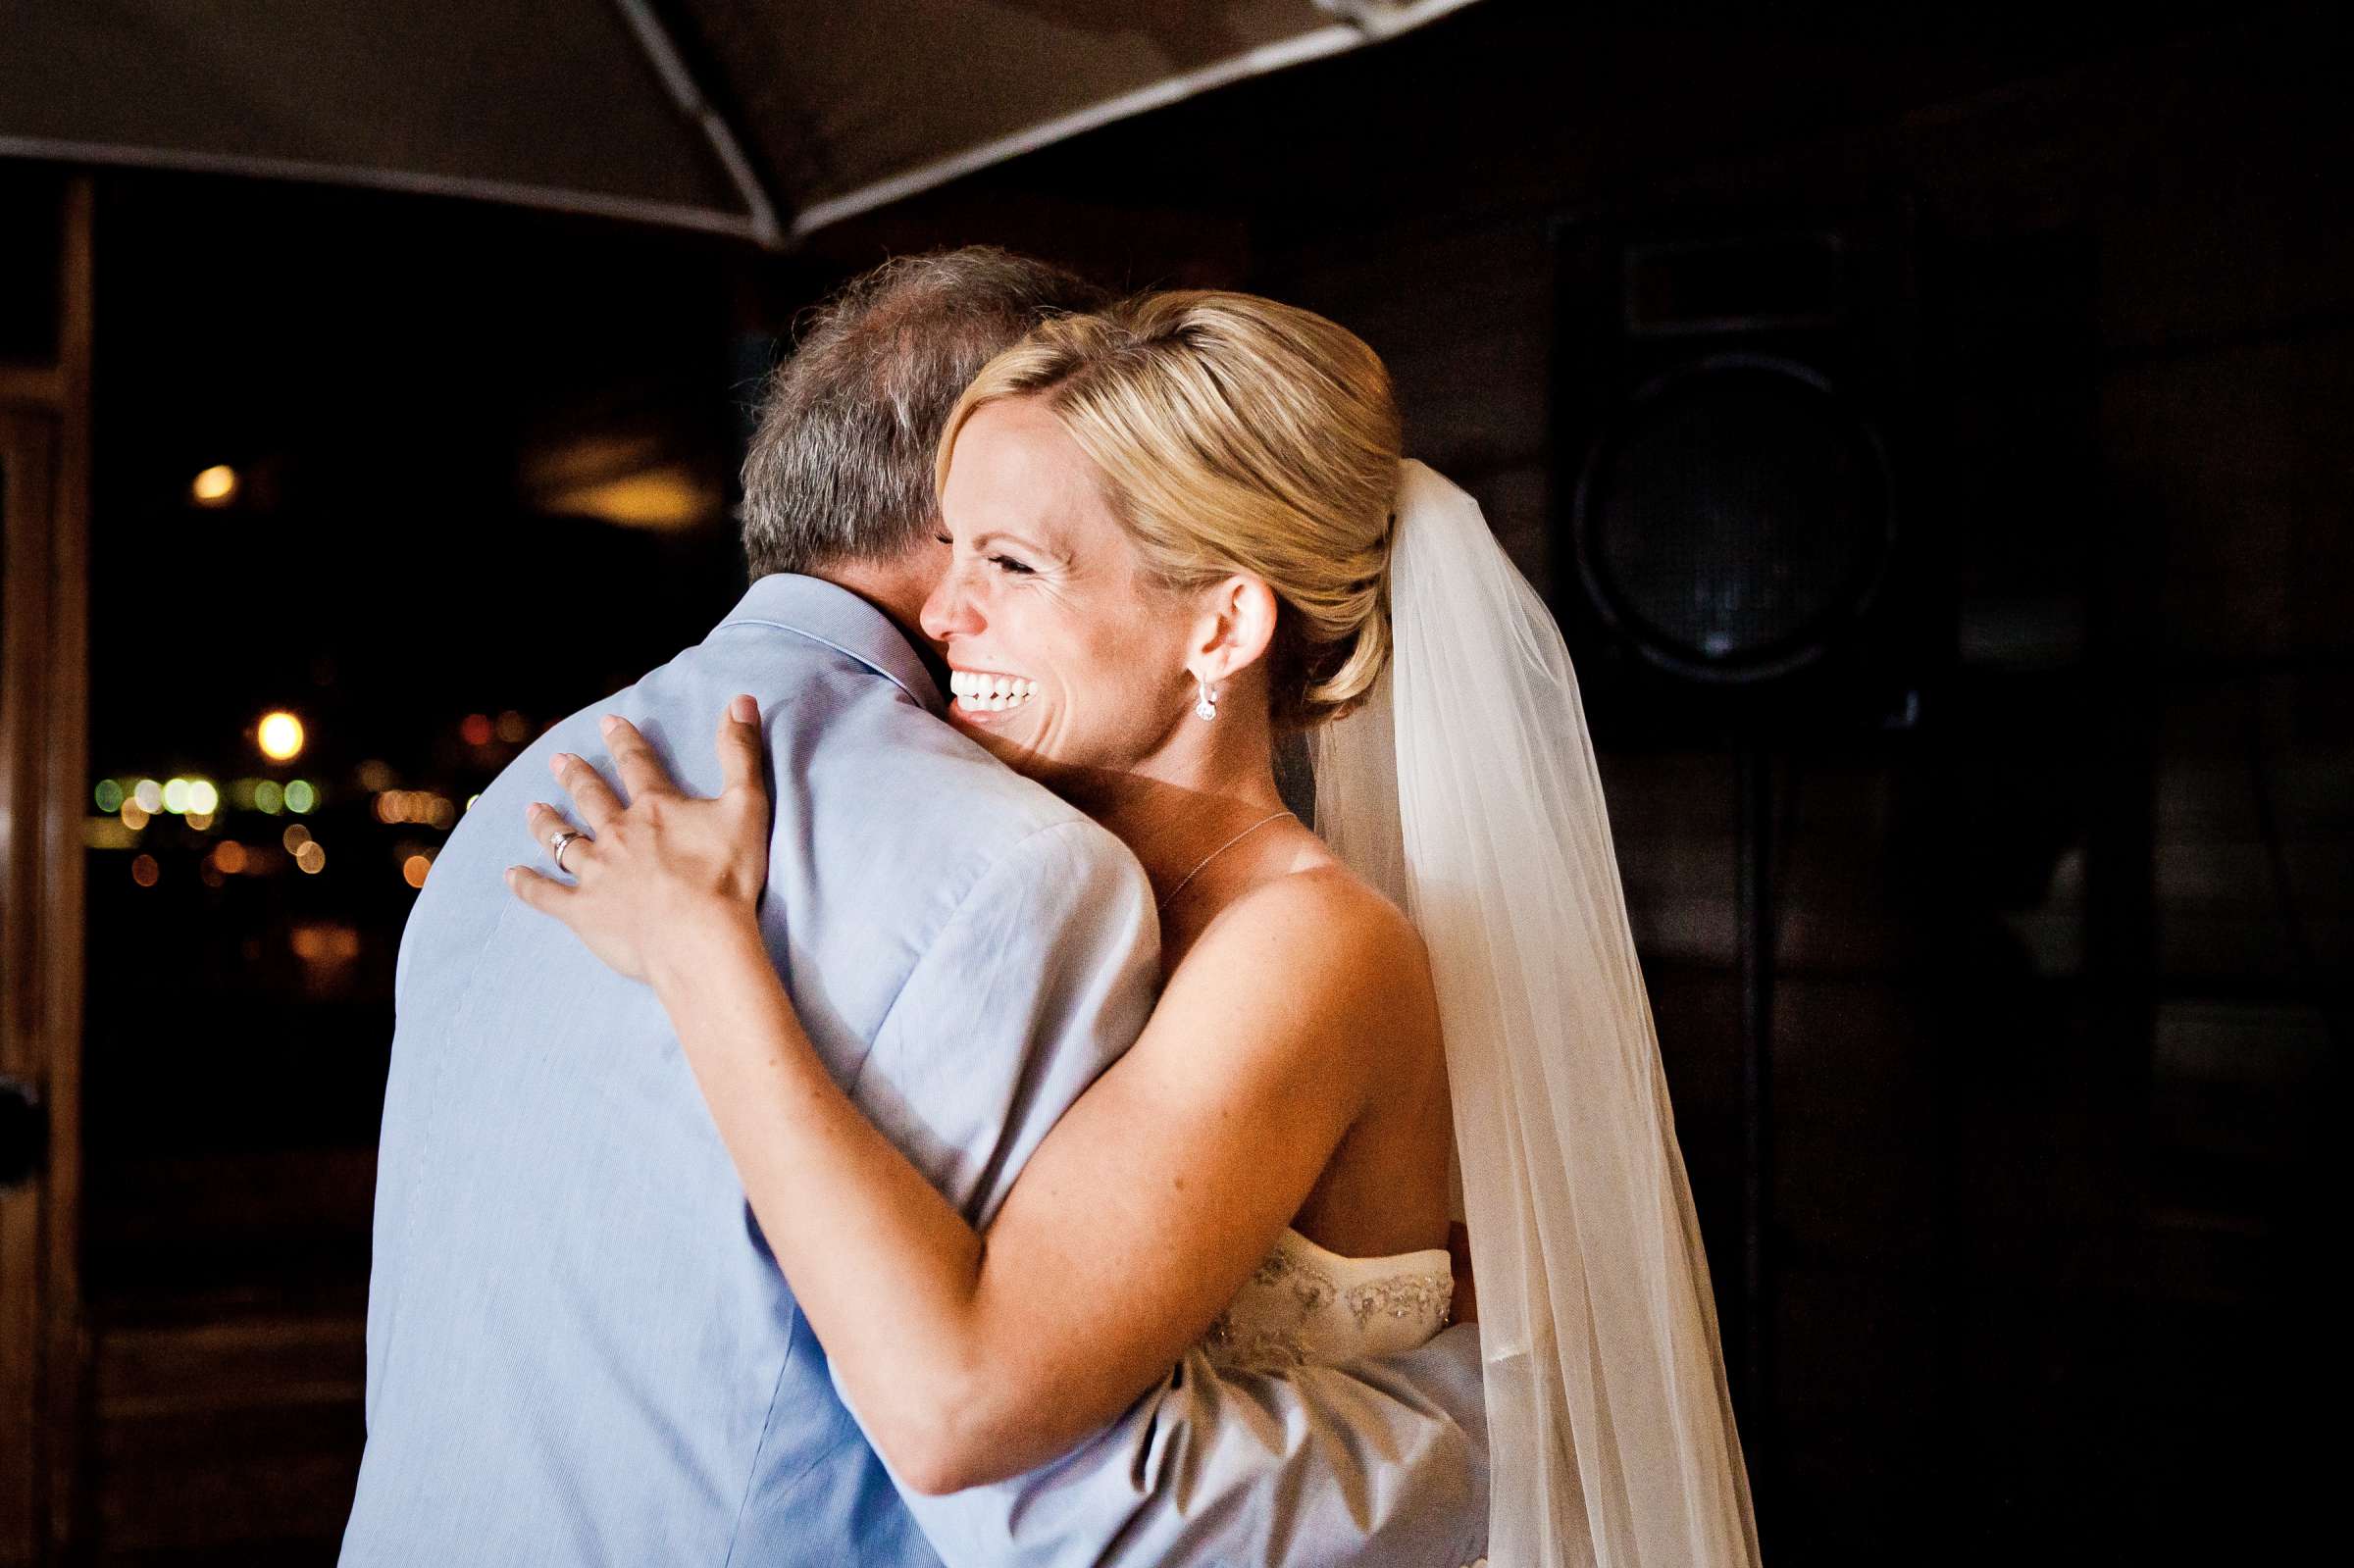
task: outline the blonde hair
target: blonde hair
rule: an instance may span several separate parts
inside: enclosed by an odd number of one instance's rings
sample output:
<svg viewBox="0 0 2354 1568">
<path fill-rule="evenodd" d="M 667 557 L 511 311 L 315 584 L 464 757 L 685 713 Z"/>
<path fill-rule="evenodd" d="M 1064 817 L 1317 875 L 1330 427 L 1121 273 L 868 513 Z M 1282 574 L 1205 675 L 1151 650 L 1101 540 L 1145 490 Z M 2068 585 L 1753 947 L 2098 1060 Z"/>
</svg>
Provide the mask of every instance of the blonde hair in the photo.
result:
<svg viewBox="0 0 2354 1568">
<path fill-rule="evenodd" d="M 1264 579 L 1279 600 L 1277 632 L 1269 653 L 1270 708 L 1278 725 L 1306 727 L 1346 712 L 1371 689 L 1389 658 L 1387 573 L 1400 461 L 1400 424 L 1386 368 L 1362 340 L 1321 316 L 1259 297 L 1232 292 L 1185 291 L 1145 295 L 1100 312 L 1050 319 L 984 366 L 948 416 L 938 450 L 935 481 L 944 484 L 956 436 L 975 410 L 1001 399 L 1038 396 L 1096 466 L 1113 510 L 1158 580 L 1178 590 L 1203 586 L 1238 570 Z"/>
</svg>

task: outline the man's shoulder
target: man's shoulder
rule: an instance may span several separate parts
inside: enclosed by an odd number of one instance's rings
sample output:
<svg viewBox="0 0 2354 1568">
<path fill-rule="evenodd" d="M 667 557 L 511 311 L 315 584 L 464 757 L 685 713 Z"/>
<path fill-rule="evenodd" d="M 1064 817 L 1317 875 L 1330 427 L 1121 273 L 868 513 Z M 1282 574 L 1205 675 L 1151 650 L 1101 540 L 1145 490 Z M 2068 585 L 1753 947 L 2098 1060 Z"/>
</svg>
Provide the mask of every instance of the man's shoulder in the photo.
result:
<svg viewBox="0 0 2354 1568">
<path fill-rule="evenodd" d="M 915 694 L 910 682 L 851 650 L 776 626 L 738 623 L 646 678 L 633 695 L 653 705 L 710 708 L 735 689 L 748 690 L 762 705 L 781 837 L 805 834 L 814 858 L 857 872 L 858 889 L 825 878 L 829 908 L 899 911 L 884 918 L 918 940 L 967 899 L 1019 900 L 1024 883 L 1050 878 L 1086 884 L 1098 898 L 1150 901 L 1149 885 L 1127 845 L 1070 803 L 996 759 Z"/>
<path fill-rule="evenodd" d="M 1123 841 L 1090 817 L 1035 781 L 1013 771 L 944 721 L 915 706 L 900 705 L 876 727 L 885 733 L 858 735 L 862 804 L 884 795 L 901 804 L 894 829 L 925 844 L 948 883 L 985 897 L 1022 879 L 1049 877 L 1100 883 L 1108 894 L 1149 897 L 1143 870 Z M 888 773 L 889 784 L 881 787 L 877 775 Z"/>
</svg>

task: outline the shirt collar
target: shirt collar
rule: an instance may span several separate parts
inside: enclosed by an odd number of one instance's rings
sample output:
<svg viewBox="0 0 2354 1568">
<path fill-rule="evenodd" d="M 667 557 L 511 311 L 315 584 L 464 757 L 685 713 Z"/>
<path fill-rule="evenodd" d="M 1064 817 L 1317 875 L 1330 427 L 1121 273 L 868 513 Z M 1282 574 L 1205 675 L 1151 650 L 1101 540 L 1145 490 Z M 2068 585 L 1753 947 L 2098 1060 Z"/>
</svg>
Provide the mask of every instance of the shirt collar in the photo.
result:
<svg viewBox="0 0 2354 1568">
<path fill-rule="evenodd" d="M 858 661 L 896 684 L 921 705 L 938 715 L 945 713 L 945 701 L 918 652 L 898 626 L 873 604 L 836 583 L 800 574 L 777 573 L 758 578 L 719 626 L 759 625 L 774 627 L 820 643 Z"/>
</svg>

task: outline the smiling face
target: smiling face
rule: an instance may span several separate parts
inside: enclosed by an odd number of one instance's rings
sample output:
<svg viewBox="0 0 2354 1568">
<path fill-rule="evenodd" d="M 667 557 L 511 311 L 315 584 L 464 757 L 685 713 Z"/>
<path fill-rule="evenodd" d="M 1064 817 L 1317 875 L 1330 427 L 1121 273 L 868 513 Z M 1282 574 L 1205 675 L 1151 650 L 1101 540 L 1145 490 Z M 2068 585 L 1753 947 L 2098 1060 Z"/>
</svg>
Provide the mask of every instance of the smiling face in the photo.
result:
<svg viewBox="0 0 2354 1568">
<path fill-rule="evenodd" d="M 1105 498 L 1096 469 L 1051 413 L 1034 397 L 991 402 L 972 413 L 957 435 L 942 491 L 942 516 L 952 553 L 947 572 L 923 609 L 922 626 L 951 666 L 951 719 L 1006 763 L 1044 781 L 1091 770 L 1130 771 L 1162 748 L 1191 712 L 1194 687 L 1185 668 L 1194 620 L 1185 599 L 1152 580 Z"/>
</svg>

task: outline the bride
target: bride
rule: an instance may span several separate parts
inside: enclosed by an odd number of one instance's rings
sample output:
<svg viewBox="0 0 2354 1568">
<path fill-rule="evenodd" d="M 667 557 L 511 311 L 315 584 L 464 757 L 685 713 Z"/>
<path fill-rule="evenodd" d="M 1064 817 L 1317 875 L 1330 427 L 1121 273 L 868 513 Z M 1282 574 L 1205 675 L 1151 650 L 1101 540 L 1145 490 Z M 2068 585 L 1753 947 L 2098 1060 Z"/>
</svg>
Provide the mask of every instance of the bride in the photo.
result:
<svg viewBox="0 0 2354 1568">
<path fill-rule="evenodd" d="M 1054 1125 L 985 1234 L 977 1234 L 857 1111 L 811 1051 L 754 924 L 770 830 L 758 714 L 741 697 L 719 727 L 726 789 L 709 802 L 681 796 L 640 734 L 618 719 L 605 732 L 627 804 L 579 757 L 554 764 L 589 839 L 571 845 L 571 885 L 517 867 L 515 892 L 564 922 L 608 965 L 649 984 L 669 1013 L 769 1245 L 874 1443 L 906 1485 L 943 1492 L 1016 1475 L 1058 1457 L 1121 1412 L 1194 1343 L 1238 1369 L 1341 1360 L 1418 1344 L 1467 1292 L 1447 1252 L 1455 1172 L 1478 1289 L 1491 1449 L 1491 1556 L 1496 1563 L 1748 1564 L 1757 1548 L 1705 1270 L 1579 699 L 1558 632 L 1460 489 L 1402 457 L 1387 372 L 1365 344 L 1322 317 L 1244 294 L 1171 292 L 1047 324 L 984 368 L 949 419 L 936 466 L 948 566 L 922 618 L 950 666 L 952 722 L 993 754 L 1070 799 L 1125 840 L 1149 873 L 1159 906 L 1165 989 L 1143 1037 Z M 1316 761 L 1315 832 L 1285 808 L 1274 778 L 1276 735 L 1308 730 Z M 571 824 L 537 804 L 531 827 L 543 843 Z"/>
</svg>

